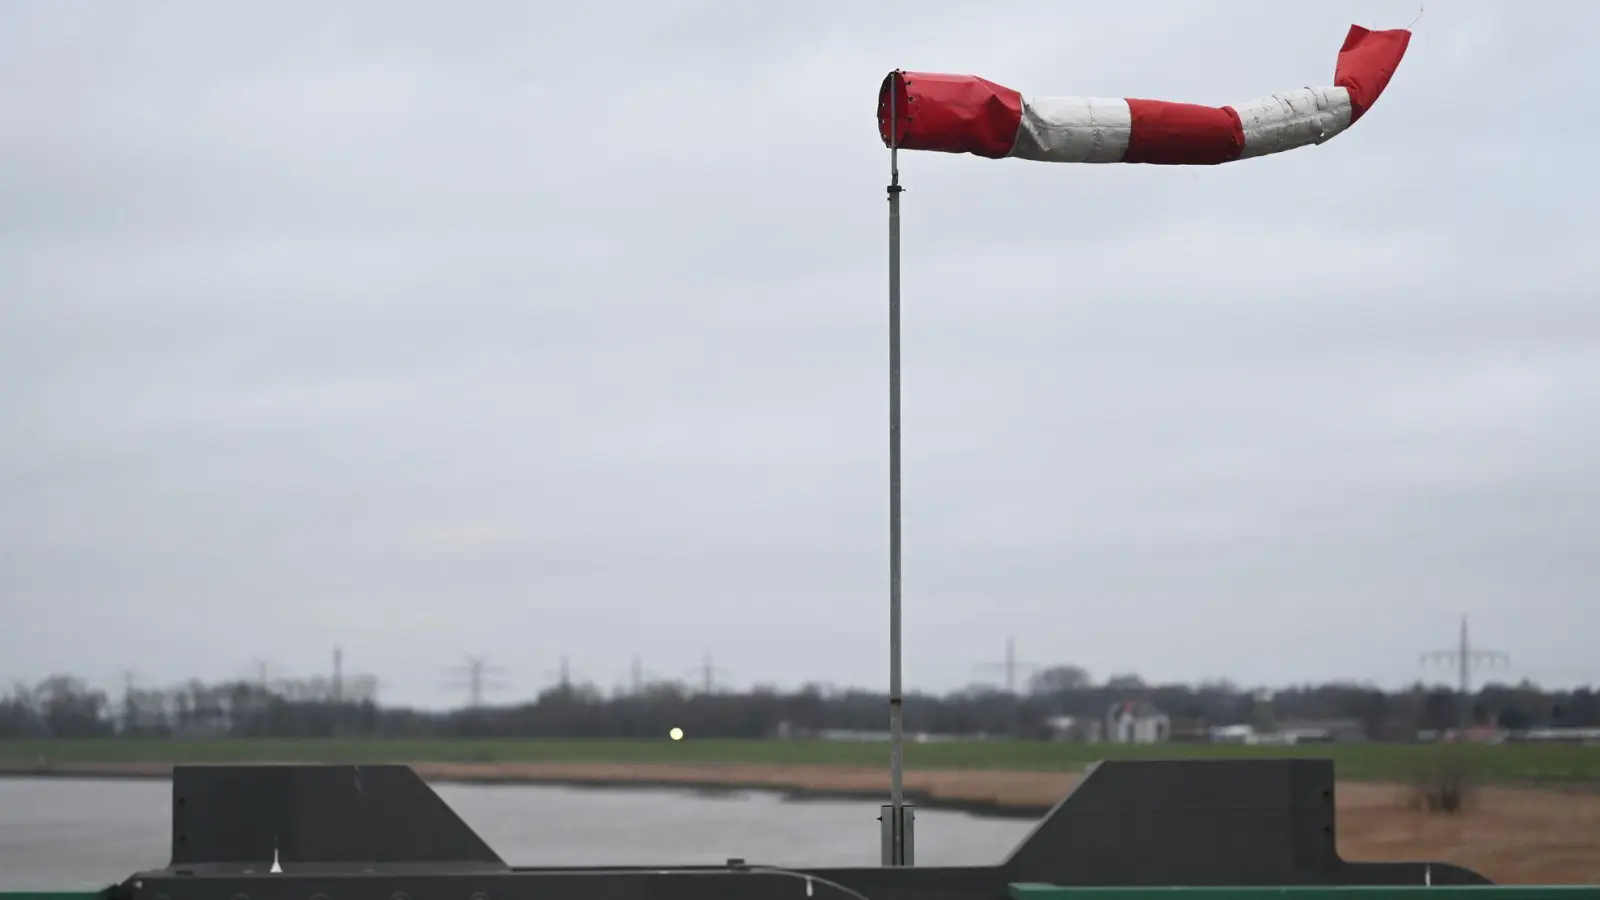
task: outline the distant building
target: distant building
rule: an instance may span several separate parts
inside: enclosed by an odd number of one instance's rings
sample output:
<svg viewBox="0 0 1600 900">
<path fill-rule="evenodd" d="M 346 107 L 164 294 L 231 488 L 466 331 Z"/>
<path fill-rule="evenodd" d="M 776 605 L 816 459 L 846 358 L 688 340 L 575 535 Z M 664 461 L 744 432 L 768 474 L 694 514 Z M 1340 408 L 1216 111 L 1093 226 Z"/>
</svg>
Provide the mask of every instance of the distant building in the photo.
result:
<svg viewBox="0 0 1600 900">
<path fill-rule="evenodd" d="M 1265 746 L 1288 746 L 1306 744 L 1359 742 L 1368 740 L 1364 726 L 1359 720 L 1349 719 L 1285 721 L 1261 729 L 1246 723 L 1210 728 L 1210 742 Z"/>
<path fill-rule="evenodd" d="M 1548 727 L 1530 729 L 1509 735 L 1509 739 L 1515 741 L 1564 743 L 1573 743 L 1589 745 L 1600 745 L 1600 728 L 1592 727 Z"/>
<path fill-rule="evenodd" d="M 1104 738 L 1104 723 L 1096 717 L 1083 717 L 1062 715 L 1048 717 L 1045 722 L 1053 740 L 1059 741 L 1083 743 L 1100 743 Z"/>
<path fill-rule="evenodd" d="M 783 720 L 773 729 L 772 736 L 777 739 L 800 740 L 816 740 L 838 742 L 887 742 L 892 738 L 889 731 L 842 729 L 808 729 Z M 903 736 L 907 743 L 934 743 L 974 739 L 972 735 L 954 735 L 907 731 Z"/>
<path fill-rule="evenodd" d="M 1367 741 L 1368 737 L 1364 724 L 1359 719 L 1329 719 L 1325 720 L 1282 721 L 1272 729 L 1272 733 L 1282 736 L 1285 743 L 1296 744 L 1323 743 L 1346 743 Z"/>
<path fill-rule="evenodd" d="M 1223 726 L 1214 726 L 1209 731 L 1209 739 L 1212 743 L 1235 744 L 1250 744 L 1255 742 L 1256 734 L 1253 726 L 1246 724 L 1235 724 Z"/>
<path fill-rule="evenodd" d="M 1174 717 L 1170 724 L 1170 740 L 1174 742 L 1202 743 L 1210 741 L 1210 728 L 1202 718 L 1192 717 Z"/>
<path fill-rule="evenodd" d="M 1126 744 L 1147 744 L 1168 742 L 1171 736 L 1171 719 L 1147 701 L 1124 701 L 1111 705 L 1106 715 L 1105 734 L 1107 742 Z"/>
<path fill-rule="evenodd" d="M 1442 731 L 1426 730 L 1417 732 L 1417 740 L 1427 742 L 1488 744 L 1504 743 L 1510 735 L 1509 731 L 1489 726 L 1475 726 L 1465 729 L 1450 729 Z"/>
</svg>

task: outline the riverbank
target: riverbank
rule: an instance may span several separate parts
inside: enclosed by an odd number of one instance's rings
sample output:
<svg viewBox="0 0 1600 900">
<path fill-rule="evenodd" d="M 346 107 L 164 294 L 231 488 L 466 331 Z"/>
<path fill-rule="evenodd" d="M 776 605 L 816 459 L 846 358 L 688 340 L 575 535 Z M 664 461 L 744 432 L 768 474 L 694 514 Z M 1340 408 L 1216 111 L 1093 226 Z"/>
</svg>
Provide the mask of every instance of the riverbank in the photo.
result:
<svg viewBox="0 0 1600 900">
<path fill-rule="evenodd" d="M 81 739 L 0 741 L 0 761 L 101 764 L 282 762 L 452 764 L 576 764 L 705 766 L 742 765 L 886 769 L 888 745 L 871 741 L 697 739 L 692 734 L 682 740 L 654 739 Z M 1233 759 L 1303 757 L 1332 759 L 1340 779 L 1408 781 L 1447 762 L 1485 783 L 1552 784 L 1600 784 L 1600 747 L 1541 744 L 1457 745 L 1401 743 L 1353 743 L 1277 747 L 1178 743 L 1139 745 L 993 740 L 955 740 L 906 744 L 907 770 L 969 770 L 1072 773 L 1100 759 Z"/>
<path fill-rule="evenodd" d="M 1426 814 L 1414 808 L 1411 791 L 1403 784 L 1341 780 L 1336 791 L 1340 852 L 1348 859 L 1373 861 L 1430 859 L 1463 864 L 1505 884 L 1600 883 L 1600 793 L 1507 786 L 1486 786 L 1472 793 L 1468 809 L 1457 815 Z M 420 762 L 411 764 L 426 779 L 438 783 L 559 785 L 604 788 L 662 788 L 715 792 L 760 790 L 797 798 L 847 798 L 880 803 L 888 792 L 887 776 L 881 767 L 735 763 L 523 762 Z M 905 774 L 909 796 L 923 808 L 953 808 L 986 815 L 1037 817 L 1067 794 L 1082 776 L 1078 772 L 962 769 L 912 769 Z M 107 762 L 0 759 L 0 776 L 73 778 L 169 778 L 172 764 L 157 762 Z"/>
<path fill-rule="evenodd" d="M 406 763 L 430 780 L 444 782 L 676 788 L 704 791 L 765 790 L 797 797 L 876 799 L 888 794 L 887 749 L 882 743 L 807 740 L 531 739 L 152 739 L 0 740 L 0 774 L 85 777 L 167 777 L 173 764 L 257 763 Z M 960 740 L 906 745 L 906 786 L 909 798 L 922 805 L 996 815 L 1037 817 L 1066 795 L 1086 765 L 1100 759 L 1228 759 L 1310 757 L 1331 759 L 1339 781 L 1413 784 L 1446 768 L 1465 772 L 1478 784 L 1592 789 L 1600 784 L 1600 748 L 1552 745 L 1337 744 L 1278 747 L 1202 744 L 1112 745 L 1030 741 Z"/>
<path fill-rule="evenodd" d="M 794 799 L 879 799 L 888 795 L 888 777 L 885 769 L 853 766 L 698 763 L 539 762 L 535 761 L 481 762 L 418 761 L 409 764 L 426 781 L 442 783 L 572 786 L 603 788 L 662 788 L 720 793 L 755 790 L 781 794 Z M 908 800 L 929 808 L 962 810 L 981 815 L 1038 818 L 1060 800 L 1079 780 L 1079 772 L 957 769 L 953 770 L 911 770 L 904 775 Z M 169 779 L 173 763 L 145 761 L 20 760 L 0 758 L 0 777 L 138 778 Z M 278 763 L 270 759 L 236 762 Z"/>
</svg>

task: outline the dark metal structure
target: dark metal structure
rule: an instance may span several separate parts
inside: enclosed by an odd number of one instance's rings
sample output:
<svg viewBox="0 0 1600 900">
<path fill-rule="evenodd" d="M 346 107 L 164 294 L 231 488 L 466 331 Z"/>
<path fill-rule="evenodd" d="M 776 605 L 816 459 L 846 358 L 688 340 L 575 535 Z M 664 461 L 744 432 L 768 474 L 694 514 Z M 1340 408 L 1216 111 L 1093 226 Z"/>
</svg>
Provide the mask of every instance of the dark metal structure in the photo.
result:
<svg viewBox="0 0 1600 900">
<path fill-rule="evenodd" d="M 139 873 L 101 895 L 110 900 L 761 900 L 828 895 L 864 900 L 1004 900 L 1022 885 L 1101 888 L 1488 885 L 1488 879 L 1463 867 L 1437 862 L 1369 863 L 1344 861 L 1336 851 L 1333 765 L 1329 760 L 1102 762 L 1042 820 L 1009 857 L 993 866 L 782 869 L 736 859 L 717 867 L 643 866 L 584 868 L 521 868 L 508 865 L 407 766 L 186 766 L 175 768 L 172 789 L 172 854 L 167 867 Z"/>
</svg>

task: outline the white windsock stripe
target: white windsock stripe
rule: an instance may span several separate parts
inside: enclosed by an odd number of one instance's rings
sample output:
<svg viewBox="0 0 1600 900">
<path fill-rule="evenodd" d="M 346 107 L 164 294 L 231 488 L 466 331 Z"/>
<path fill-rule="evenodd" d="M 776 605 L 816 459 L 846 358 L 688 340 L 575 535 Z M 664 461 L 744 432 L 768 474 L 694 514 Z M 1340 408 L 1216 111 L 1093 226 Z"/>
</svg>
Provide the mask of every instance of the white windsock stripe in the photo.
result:
<svg viewBox="0 0 1600 900">
<path fill-rule="evenodd" d="M 1322 143 L 1347 129 L 1352 121 L 1353 108 L 1349 91 L 1341 87 L 1303 88 L 1303 89 L 1275 94 L 1232 106 L 1240 120 L 1244 141 L 1240 158 L 1249 158 Z"/>
<path fill-rule="evenodd" d="M 1128 147 L 1132 130 L 1132 114 L 1127 100 L 1120 98 L 1051 97 L 1024 99 L 1022 115 L 1010 156 L 1035 161 L 1089 163 L 1116 163 L 1122 160 Z"/>
</svg>

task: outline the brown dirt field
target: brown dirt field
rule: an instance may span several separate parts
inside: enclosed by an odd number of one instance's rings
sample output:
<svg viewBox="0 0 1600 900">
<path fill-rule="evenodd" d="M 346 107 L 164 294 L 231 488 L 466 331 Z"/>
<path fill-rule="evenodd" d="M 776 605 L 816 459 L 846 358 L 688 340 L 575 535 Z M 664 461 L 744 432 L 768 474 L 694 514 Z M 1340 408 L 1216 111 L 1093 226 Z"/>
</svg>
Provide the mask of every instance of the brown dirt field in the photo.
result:
<svg viewBox="0 0 1600 900">
<path fill-rule="evenodd" d="M 1346 859 L 1369 861 L 1435 860 L 1460 864 L 1505 884 L 1600 884 L 1600 792 L 1555 791 L 1531 788 L 1485 787 L 1472 794 L 1468 808 L 1458 815 L 1429 814 L 1411 809 L 1409 789 L 1393 785 L 1341 782 L 1337 791 L 1339 850 Z M 887 774 L 881 770 L 848 767 L 717 764 L 509 763 L 415 764 L 418 774 L 431 781 L 536 784 L 673 786 L 710 789 L 767 789 L 822 796 L 880 797 L 887 793 Z M 995 810 L 1040 811 L 1056 803 L 1079 780 L 1075 773 L 965 770 L 914 770 L 906 774 L 906 789 L 924 804 Z M 44 768 L 0 761 L 0 774 L 123 777 L 166 777 L 171 767 L 164 764 L 51 764 Z"/>
<path fill-rule="evenodd" d="M 1562 792 L 1538 789 L 1485 787 L 1472 794 L 1467 811 L 1455 816 L 1422 813 L 1408 808 L 1408 793 L 1405 788 L 1366 784 L 1340 784 L 1337 791 L 1339 850 L 1347 860 L 1389 861 L 1430 859 L 1452 862 L 1475 870 L 1502 884 L 1600 884 L 1600 796 L 1593 792 Z"/>
</svg>

